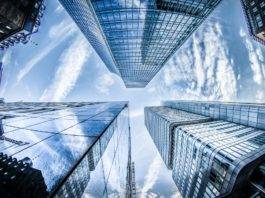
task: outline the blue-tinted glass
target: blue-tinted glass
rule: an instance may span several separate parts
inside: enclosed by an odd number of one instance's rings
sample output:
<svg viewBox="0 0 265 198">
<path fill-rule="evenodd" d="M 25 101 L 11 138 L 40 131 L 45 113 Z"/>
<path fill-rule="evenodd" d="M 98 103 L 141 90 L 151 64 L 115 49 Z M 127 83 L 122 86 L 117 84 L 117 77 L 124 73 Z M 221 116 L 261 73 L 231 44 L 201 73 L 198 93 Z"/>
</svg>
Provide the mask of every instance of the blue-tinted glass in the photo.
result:
<svg viewBox="0 0 265 198">
<path fill-rule="evenodd" d="M 127 87 L 145 87 L 173 54 L 197 28 L 217 5 L 221 0 L 186 0 L 182 1 L 166 0 L 143 0 L 139 1 L 131 0 L 117 0 L 113 1 L 105 0 L 89 0 L 91 1 L 81 0 L 74 1 L 68 0 L 60 0 L 63 6 L 74 20 L 111 72 L 118 74 L 123 80 Z"/>
<path fill-rule="evenodd" d="M 0 177 L 6 179 L 7 185 L 9 181 L 7 175 L 11 177 L 18 176 L 21 170 L 15 170 L 22 164 L 20 160 L 27 160 L 23 163 L 29 164 L 31 169 L 40 171 L 41 177 L 34 175 L 28 175 L 25 171 L 25 181 L 28 179 L 41 183 L 40 190 L 29 192 L 25 190 L 30 184 L 16 179 L 17 186 L 23 186 L 20 188 L 13 187 L 13 191 L 23 197 L 25 192 L 30 193 L 38 193 L 33 196 L 41 197 L 44 194 L 57 197 L 81 197 L 84 191 L 88 191 L 95 194 L 95 185 L 92 189 L 86 186 L 90 183 L 96 184 L 98 183 L 103 184 L 101 192 L 97 192 L 101 197 L 108 196 L 112 191 L 110 183 L 115 179 L 115 185 L 119 185 L 119 191 L 115 191 L 116 195 L 120 197 L 125 197 L 128 171 L 127 166 L 131 164 L 128 159 L 130 154 L 129 149 L 129 132 L 128 111 L 126 102 L 114 102 L 112 103 L 15 103 L 6 103 L 4 107 L 0 105 L 0 111 L 4 108 L 11 118 L 2 120 L 0 140 L 0 168 L 3 168 L 3 164 L 7 163 L 8 170 L 0 172 Z M 10 126 L 14 126 L 24 128 L 20 129 Z M 21 119 L 25 116 L 30 119 Z M 6 159 L 3 154 L 8 154 Z M 12 112 L 7 110 L 12 108 Z M 97 176 L 102 174 L 102 178 Z M 11 172 L 12 167 L 15 171 Z M 16 162 L 17 166 L 13 166 Z"/>
</svg>

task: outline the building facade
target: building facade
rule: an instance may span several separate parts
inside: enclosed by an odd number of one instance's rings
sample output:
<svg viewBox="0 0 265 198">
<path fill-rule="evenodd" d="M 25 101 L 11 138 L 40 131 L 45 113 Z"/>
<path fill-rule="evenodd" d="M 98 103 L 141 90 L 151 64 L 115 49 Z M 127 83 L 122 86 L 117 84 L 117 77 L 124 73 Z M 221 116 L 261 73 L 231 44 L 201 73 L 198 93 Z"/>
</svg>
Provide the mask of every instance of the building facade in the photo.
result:
<svg viewBox="0 0 265 198">
<path fill-rule="evenodd" d="M 241 0 L 242 7 L 244 12 L 250 35 L 256 40 L 263 44 L 265 44 L 265 0 Z"/>
<path fill-rule="evenodd" d="M 239 197 L 251 197 L 260 197 L 264 196 L 265 182 L 265 173 L 264 169 L 265 159 L 265 131 L 263 128 L 264 121 L 261 113 L 265 109 L 265 105 L 261 104 L 233 103 L 204 102 L 190 101 L 166 101 L 163 107 L 145 107 L 145 123 L 149 132 L 159 151 L 165 148 L 171 147 L 171 152 L 160 154 L 166 165 L 168 162 L 165 158 L 166 153 L 172 160 L 172 177 L 178 189 L 183 197 Z M 202 116 L 208 119 L 197 120 L 197 122 L 188 122 L 184 119 L 180 119 L 179 124 L 173 127 L 169 127 L 164 120 L 177 119 L 181 114 L 174 113 L 170 115 L 160 113 L 162 108 L 169 112 L 174 112 L 183 111 L 187 114 Z M 171 146 L 162 135 L 171 133 Z"/>
<path fill-rule="evenodd" d="M 175 127 L 185 124 L 192 124 L 209 121 L 211 119 L 208 117 L 199 115 L 175 109 L 164 107 L 146 107 L 145 110 L 145 123 L 148 130 L 160 154 L 168 169 L 173 169 L 173 158 L 172 158 L 174 150 L 174 144 L 175 146 L 174 139 L 175 141 L 173 130 Z"/>
<path fill-rule="evenodd" d="M 0 147 L 0 169 L 5 171 L 0 171 L 0 192 L 7 197 L 81 197 L 85 191 L 94 197 L 106 197 L 110 195 L 125 197 L 127 180 L 126 180 L 130 146 L 128 108 L 128 102 L 94 103 L 0 103 L 1 126 Z M 41 185 L 30 185 L 37 182 Z"/>
<path fill-rule="evenodd" d="M 43 12 L 45 8 L 43 4 L 43 0 L 1 0 L 0 9 L 0 48 L 2 50 L 14 45 L 16 43 L 27 43 L 29 40 L 31 35 L 37 32 L 40 25 L 40 20 L 43 15 Z"/>
<path fill-rule="evenodd" d="M 145 87 L 173 54 L 199 26 L 217 5 L 222 0 L 189 0 L 185 1 L 165 0 L 147 0 L 143 1 L 125 0 L 116 1 L 102 0 L 79 0 L 75 1 L 67 0 L 60 0 L 61 3 L 91 44 L 111 72 L 118 74 L 123 80 L 126 87 Z"/>
</svg>

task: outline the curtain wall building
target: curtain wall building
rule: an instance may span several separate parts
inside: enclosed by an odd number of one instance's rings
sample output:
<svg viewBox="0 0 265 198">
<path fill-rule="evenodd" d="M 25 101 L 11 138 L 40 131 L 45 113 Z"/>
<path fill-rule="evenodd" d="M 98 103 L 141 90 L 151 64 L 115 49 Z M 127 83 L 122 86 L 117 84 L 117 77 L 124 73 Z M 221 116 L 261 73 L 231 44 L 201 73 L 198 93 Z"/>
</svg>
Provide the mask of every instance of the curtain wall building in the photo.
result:
<svg viewBox="0 0 265 198">
<path fill-rule="evenodd" d="M 0 48 L 2 50 L 14 45 L 16 43 L 27 43 L 29 40 L 31 35 L 37 32 L 40 25 L 40 20 L 43 15 L 43 12 L 45 8 L 43 4 L 43 0 L 1 0 L 0 7 Z"/>
<path fill-rule="evenodd" d="M 60 2 L 73 19 L 110 71 L 120 76 L 127 87 L 145 87 L 173 54 L 199 26 L 217 5 L 222 0 L 188 0 L 184 1 L 166 0 L 146 0 L 142 1 L 126 0 L 118 0 L 114 1 L 106 0 L 77 0 L 73 2 L 72 0 L 60 0 Z"/>
<path fill-rule="evenodd" d="M 249 31 L 250 35 L 256 40 L 263 44 L 265 44 L 265 0 L 241 0 L 242 6 L 245 16 Z"/>
<path fill-rule="evenodd" d="M 0 103 L 1 124 L 0 145 L 0 194 L 4 197 L 81 197 L 84 192 L 94 197 L 124 197 L 129 194 L 127 186 L 128 164 L 131 163 L 131 149 L 128 112 L 128 106 L 127 102 L 113 102 L 109 103 Z"/>
<path fill-rule="evenodd" d="M 183 197 L 239 197 L 261 197 L 265 195 L 265 170 L 265 105 L 240 103 L 216 103 L 180 101 L 169 101 L 164 103 L 165 107 L 145 107 L 145 124 L 166 165 L 172 170 L 172 176 L 175 183 Z M 171 157 L 171 166 L 168 166 L 168 161 Z M 178 124 L 168 124 L 174 122 Z"/>
</svg>

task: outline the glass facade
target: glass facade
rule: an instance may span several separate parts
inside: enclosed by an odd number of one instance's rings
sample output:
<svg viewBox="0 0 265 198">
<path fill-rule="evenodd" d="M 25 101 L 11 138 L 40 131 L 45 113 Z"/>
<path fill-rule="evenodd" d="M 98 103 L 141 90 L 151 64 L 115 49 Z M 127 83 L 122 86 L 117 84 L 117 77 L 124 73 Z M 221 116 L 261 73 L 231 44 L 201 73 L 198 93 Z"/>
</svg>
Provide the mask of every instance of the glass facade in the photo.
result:
<svg viewBox="0 0 265 198">
<path fill-rule="evenodd" d="M 116 74 L 120 75 L 127 87 L 145 87 L 173 54 L 197 28 L 218 4 L 222 0 L 187 0 L 183 1 L 167 0 L 146 0 L 142 1 L 126 0 L 78 0 L 73 2 L 70 0 L 59 0 L 74 20 L 111 72 L 116 68 Z M 93 31 L 97 33 L 92 35 Z"/>
<path fill-rule="evenodd" d="M 210 120 L 210 118 L 203 116 L 179 110 L 169 108 L 165 107 L 145 107 L 145 124 L 160 154 L 166 165 L 170 169 L 172 169 L 172 163 L 173 159 L 172 158 L 175 144 L 174 141 L 174 135 L 173 131 L 175 127 L 185 124 L 194 124 L 200 122 L 205 122 Z"/>
<path fill-rule="evenodd" d="M 43 12 L 45 8 L 42 0 L 1 0 L 0 9 L 0 48 L 2 50 L 14 45 L 16 43 L 22 42 L 23 43 L 27 43 L 31 35 L 32 34 L 37 32 L 40 24 L 40 20 L 43 15 Z"/>
<path fill-rule="evenodd" d="M 229 122 L 221 121 L 214 121 L 212 122 L 203 123 L 192 125 L 188 125 L 181 126 L 175 129 L 175 147 L 173 169 L 173 178 L 183 197 L 216 197 L 229 194 L 234 186 L 236 180 L 244 180 L 243 167 L 248 166 L 249 173 L 254 169 L 256 165 L 250 163 L 258 159 L 265 157 L 265 132 L 257 129 Z M 244 182 L 241 181 L 238 185 L 242 188 Z M 245 196 L 243 192 L 241 197 Z"/>
<path fill-rule="evenodd" d="M 265 105 L 257 103 L 256 104 L 248 103 L 233 103 L 213 102 L 209 102 L 189 101 L 165 101 L 164 105 L 169 107 L 178 109 L 210 117 L 214 119 L 219 119 L 236 123 L 265 130 Z"/>
<path fill-rule="evenodd" d="M 265 0 L 241 0 L 242 7 L 244 12 L 248 27 L 250 34 L 253 38 L 263 44 L 265 44 Z"/>
<path fill-rule="evenodd" d="M 127 168 L 130 155 L 131 138 L 129 129 L 128 106 L 127 102 L 95 103 L 0 103 L 1 128 L 0 145 L 0 169 L 6 160 L 1 156 L 5 156 L 13 162 L 8 164 L 6 173 L 0 170 L 0 193 L 4 188 L 6 195 L 13 195 L 13 193 L 17 193 L 23 197 L 46 197 L 47 195 L 57 197 L 81 197 L 84 191 L 96 197 L 107 197 L 111 195 L 123 197 L 126 195 L 127 173 Z M 38 181 L 42 181 L 43 186 L 40 190 L 23 180 L 15 179 L 21 174 L 20 170 L 12 170 L 14 163 L 22 164 L 27 159 L 25 164 L 40 175 Z M 27 181 L 34 181 L 35 176 L 26 172 Z M 12 191 L 8 191 L 7 185 L 13 185 Z"/>
<path fill-rule="evenodd" d="M 233 103 L 203 102 L 191 101 L 166 101 L 163 107 L 145 107 L 145 124 L 161 156 L 166 164 L 171 157 L 172 167 L 167 167 L 173 169 L 172 174 L 173 179 L 178 189 L 183 197 L 220 197 L 218 196 L 243 197 L 260 197 L 264 196 L 265 179 L 261 176 L 255 177 L 252 175 L 265 175 L 261 170 L 265 162 L 265 131 L 261 130 L 265 122 L 264 118 L 258 113 L 262 113 L 265 106 L 261 104 Z M 200 120 L 197 116 L 197 122 L 187 122 L 187 115 L 205 116 L 205 118 Z M 169 127 L 167 123 L 173 120 L 180 122 L 174 127 Z M 168 143 L 168 134 L 171 134 L 171 144 Z M 256 122 L 250 118 L 256 116 Z M 176 112 L 185 112 L 184 114 Z M 167 151 L 171 149 L 171 153 Z"/>
</svg>

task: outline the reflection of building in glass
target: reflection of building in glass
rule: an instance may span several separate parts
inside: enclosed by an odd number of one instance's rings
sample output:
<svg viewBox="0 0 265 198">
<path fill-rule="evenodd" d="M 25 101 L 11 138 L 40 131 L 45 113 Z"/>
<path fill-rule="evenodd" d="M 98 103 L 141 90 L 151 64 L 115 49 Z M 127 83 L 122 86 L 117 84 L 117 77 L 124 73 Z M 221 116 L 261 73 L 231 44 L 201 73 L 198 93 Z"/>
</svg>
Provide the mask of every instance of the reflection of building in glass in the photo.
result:
<svg viewBox="0 0 265 198">
<path fill-rule="evenodd" d="M 265 44 L 265 0 L 241 0 L 242 5 L 245 16 L 249 30 L 251 36 L 256 40 L 263 44 Z"/>
<path fill-rule="evenodd" d="M 165 107 L 145 107 L 145 122 L 150 134 L 158 149 L 168 148 L 168 140 L 162 136 L 168 137 L 169 132 L 171 135 L 171 152 L 166 152 L 168 156 L 165 161 L 164 153 L 159 152 L 167 165 L 167 159 L 172 157 L 173 179 L 183 197 L 215 197 L 219 196 L 242 197 L 249 197 L 255 195 L 255 197 L 264 196 L 265 182 L 265 173 L 264 169 L 265 157 L 265 131 L 263 130 L 265 125 L 265 105 L 240 103 L 195 102 L 181 101 L 168 101 L 164 103 Z M 187 122 L 196 113 L 199 116 L 206 116 L 205 118 L 196 122 Z M 169 123 L 173 123 L 172 121 L 178 120 L 178 124 L 171 128 Z M 179 118 L 184 110 L 183 119 Z M 189 119 L 185 116 L 190 114 Z"/>
<path fill-rule="evenodd" d="M 44 7 L 41 0 L 1 0 L 0 9 L 0 49 L 4 49 L 15 44 L 20 42 L 24 43 L 28 42 L 30 35 L 38 31 L 38 28 L 40 24 L 40 19 L 43 14 Z"/>
<path fill-rule="evenodd" d="M 127 168 L 126 185 L 126 198 L 135 198 L 136 196 L 136 191 L 135 174 L 135 169 L 134 162 L 132 162 L 132 158 L 131 143 L 131 133 L 129 133 L 129 150 Z"/>
<path fill-rule="evenodd" d="M 0 169 L 1 167 L 0 176 L 0 191 L 1 197 L 6 197 L 10 198 L 17 197 L 26 197 L 25 195 L 30 192 L 31 197 L 38 197 L 43 198 L 48 196 L 46 189 L 47 188 L 42 175 L 41 171 L 36 169 L 32 168 L 32 163 L 29 158 L 25 158 L 17 161 L 16 159 L 6 155 L 7 154 L 0 153 Z M 20 188 L 24 190 L 16 190 L 16 188 Z"/>
<path fill-rule="evenodd" d="M 114 1 L 102 0 L 92 1 L 78 0 L 74 2 L 70 0 L 59 0 L 74 20 L 99 55 L 110 71 L 119 75 L 123 80 L 127 87 L 145 87 L 173 54 L 198 27 L 218 4 L 222 0 L 189 0 L 185 1 L 165 0 L 160 0 L 138 1 L 133 0 L 121 1 Z"/>
<path fill-rule="evenodd" d="M 14 179 L 21 174 L 18 170 L 12 170 L 13 165 L 22 160 L 28 159 L 30 163 L 30 170 L 39 171 L 36 173 L 41 173 L 43 180 L 43 188 L 38 189 L 28 183 L 23 183 L 19 180 L 15 180 L 17 185 L 22 187 L 20 188 L 13 187 L 13 193 L 21 194 L 21 197 L 44 197 L 40 195 L 46 195 L 58 197 L 81 197 L 84 191 L 90 192 L 90 183 L 94 185 L 92 189 L 100 197 L 104 197 L 113 194 L 124 198 L 126 192 L 126 181 L 129 147 L 129 129 L 128 106 L 127 102 L 95 103 L 26 103 L 19 102 L 15 103 L 0 103 L 0 115 L 2 118 L 2 128 L 3 132 L 0 141 L 0 149 L 3 154 L 0 154 L 0 175 L 3 167 L 1 160 L 3 155 L 12 161 L 6 168 L 6 174 Z M 11 180 L 7 182 L 0 179 L 0 187 L 5 194 L 10 193 L 10 188 L 4 188 L 9 185 L 13 184 Z M 38 190 L 39 196 L 33 194 Z M 101 182 L 100 189 L 96 184 Z M 33 182 L 35 178 L 28 176 Z M 101 172 L 102 176 L 97 175 L 97 172 Z"/>
</svg>

